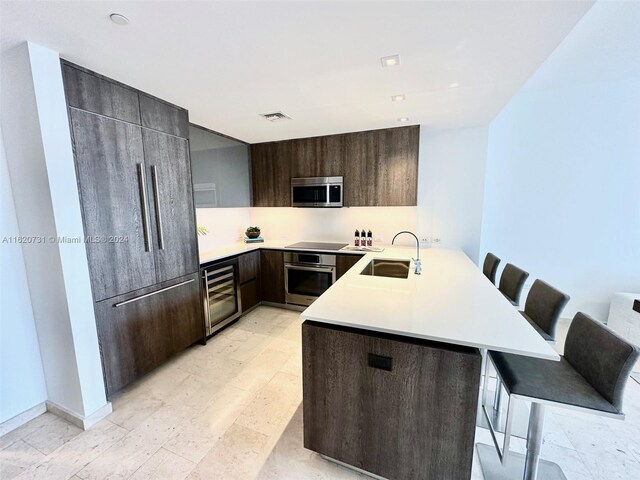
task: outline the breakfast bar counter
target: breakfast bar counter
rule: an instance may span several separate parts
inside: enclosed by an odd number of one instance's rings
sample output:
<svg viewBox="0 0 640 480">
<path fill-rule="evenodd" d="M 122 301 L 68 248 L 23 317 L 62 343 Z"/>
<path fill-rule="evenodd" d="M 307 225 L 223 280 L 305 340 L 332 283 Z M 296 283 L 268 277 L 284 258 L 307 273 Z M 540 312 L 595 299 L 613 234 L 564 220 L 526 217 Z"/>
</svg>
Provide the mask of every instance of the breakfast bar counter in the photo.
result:
<svg viewBox="0 0 640 480">
<path fill-rule="evenodd" d="M 422 250 L 422 274 L 416 275 L 413 269 L 402 272 L 417 251 L 407 248 L 388 248 L 384 252 L 367 254 L 326 292 L 302 313 L 304 446 L 329 459 L 380 477 L 394 479 L 470 479 L 483 350 L 488 349 L 559 361 L 558 356 L 462 251 L 442 249 Z M 379 272 L 390 276 L 371 276 L 373 264 L 382 267 Z"/>
</svg>

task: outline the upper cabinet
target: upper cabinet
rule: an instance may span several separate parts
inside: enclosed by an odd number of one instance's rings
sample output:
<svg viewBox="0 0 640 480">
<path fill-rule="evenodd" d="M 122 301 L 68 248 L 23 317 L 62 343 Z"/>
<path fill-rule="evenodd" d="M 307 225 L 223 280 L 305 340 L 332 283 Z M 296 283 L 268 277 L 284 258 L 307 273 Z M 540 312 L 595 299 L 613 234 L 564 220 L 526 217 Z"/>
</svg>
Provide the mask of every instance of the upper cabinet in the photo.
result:
<svg viewBox="0 0 640 480">
<path fill-rule="evenodd" d="M 291 206 L 291 188 L 290 184 L 292 163 L 293 141 L 271 142 L 251 145 L 251 169 L 253 201 L 252 205 L 256 207 L 286 207 Z"/>
<path fill-rule="evenodd" d="M 186 110 L 150 96 L 140 93 L 139 98 L 141 121 L 142 126 L 180 137 L 188 138 L 189 132 L 188 114 Z"/>
<path fill-rule="evenodd" d="M 253 207 L 291 207 L 290 188 L 290 178 L 301 177 L 344 176 L 344 206 L 417 206 L 417 190 L 419 126 L 403 127 L 255 144 L 251 146 L 252 183 L 253 187 Z"/>
<path fill-rule="evenodd" d="M 249 162 L 249 146 L 245 143 L 213 132 L 204 128 L 192 124 L 189 128 L 194 191 L 196 207 L 202 208 L 223 207 L 251 207 L 250 167 Z"/>
<path fill-rule="evenodd" d="M 75 108 L 140 125 L 140 111 L 137 91 L 113 81 L 105 79 L 96 74 L 90 73 L 76 66 L 63 62 L 62 66 L 64 78 L 64 84 L 68 105 Z"/>
</svg>

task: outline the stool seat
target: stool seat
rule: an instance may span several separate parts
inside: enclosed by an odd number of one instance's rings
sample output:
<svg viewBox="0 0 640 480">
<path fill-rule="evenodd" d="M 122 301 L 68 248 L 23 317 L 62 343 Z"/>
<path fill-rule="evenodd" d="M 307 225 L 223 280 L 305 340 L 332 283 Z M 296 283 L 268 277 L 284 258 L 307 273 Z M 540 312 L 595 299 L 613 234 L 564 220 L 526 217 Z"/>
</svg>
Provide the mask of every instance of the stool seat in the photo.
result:
<svg viewBox="0 0 640 480">
<path fill-rule="evenodd" d="M 489 354 L 509 395 L 513 394 L 586 409 L 618 415 L 622 414 L 618 409 L 601 395 L 583 376 L 579 374 L 563 356 L 559 362 L 499 352 L 490 351 Z"/>
<path fill-rule="evenodd" d="M 555 339 L 554 338 L 546 332 L 530 317 L 523 311 L 520 311 L 520 313 L 527 321 L 545 341 L 552 341 Z"/>
</svg>

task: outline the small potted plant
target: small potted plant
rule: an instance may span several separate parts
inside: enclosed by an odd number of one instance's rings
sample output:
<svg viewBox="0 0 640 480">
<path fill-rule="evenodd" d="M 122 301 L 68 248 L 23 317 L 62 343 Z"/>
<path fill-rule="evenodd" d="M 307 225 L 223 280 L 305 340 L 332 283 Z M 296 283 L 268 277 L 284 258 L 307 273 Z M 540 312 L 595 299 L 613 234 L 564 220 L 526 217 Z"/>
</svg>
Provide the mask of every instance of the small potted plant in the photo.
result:
<svg viewBox="0 0 640 480">
<path fill-rule="evenodd" d="M 247 237 L 247 238 L 252 239 L 258 238 L 260 235 L 261 231 L 259 227 L 255 226 L 251 226 L 246 229 L 245 233 Z"/>
</svg>

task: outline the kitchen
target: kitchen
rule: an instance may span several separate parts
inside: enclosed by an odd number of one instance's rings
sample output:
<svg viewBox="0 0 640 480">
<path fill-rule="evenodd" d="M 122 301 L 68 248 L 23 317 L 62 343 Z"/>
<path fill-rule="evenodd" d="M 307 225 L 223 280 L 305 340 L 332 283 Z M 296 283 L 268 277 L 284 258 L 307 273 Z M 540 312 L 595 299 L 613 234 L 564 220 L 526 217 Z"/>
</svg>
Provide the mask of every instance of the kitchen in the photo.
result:
<svg viewBox="0 0 640 480">
<path fill-rule="evenodd" d="M 634 478 L 640 471 L 637 438 L 640 398 L 636 358 L 637 251 L 616 237 L 616 248 L 596 254 L 605 231 L 637 232 L 626 220 L 638 192 L 619 186 L 634 170 L 632 95 L 636 95 L 637 6 L 587 2 L 496 4 L 314 2 L 307 4 L 212 2 L 159 4 L 156 18 L 145 3 L 66 3 L 3 2 L 2 36 L 3 270 L 12 274 L 3 291 L 2 427 L 0 431 L 0 471 L 5 478 L 604 478 Z M 630 352 L 619 366 L 623 381 L 611 392 L 596 382 L 617 370 L 599 371 L 578 352 L 611 331 L 620 344 L 585 349 L 605 358 L 617 348 Z M 566 175 L 586 163 L 579 180 L 612 194 L 593 204 Z M 550 392 L 522 390 L 537 368 L 559 376 Z M 194 60 L 207 58 L 208 44 L 231 66 L 223 72 L 203 60 L 201 75 L 184 75 Z M 618 120 L 576 128 L 578 105 Z M 410 25 L 387 26 L 400 40 L 387 46 L 377 33 L 381 21 L 401 15 Z M 537 107 L 546 101 L 558 136 L 547 143 Z M 321 49 L 318 40 L 336 14 L 344 28 Z M 264 43 L 265 17 L 289 28 Z M 144 39 L 156 31 L 168 31 L 161 55 Z M 621 162 L 615 176 L 603 166 L 603 145 Z M 246 38 L 232 47 L 219 40 L 231 37 L 241 18 Z M 579 248 L 574 232 L 585 228 L 585 217 L 597 224 Z M 269 54 L 280 51 L 292 56 L 269 65 Z M 261 68 L 269 74 L 253 85 L 245 82 Z M 585 143 L 580 154 L 565 156 L 566 148 Z M 604 40 L 614 24 L 621 38 Z M 171 44 L 175 31 L 190 41 Z M 82 45 L 92 31 L 100 43 Z M 492 32 L 473 27 L 480 17 Z M 587 86 L 576 80 L 579 74 L 594 80 Z M 160 61 L 135 62 L 153 53 Z M 577 103 L 567 108 L 554 94 Z M 613 81 L 621 98 L 609 98 Z M 81 242 L 58 242 L 59 237 L 85 239 Z M 216 17 L 218 29 L 205 28 Z M 360 34 L 370 42 L 352 42 Z"/>
</svg>

